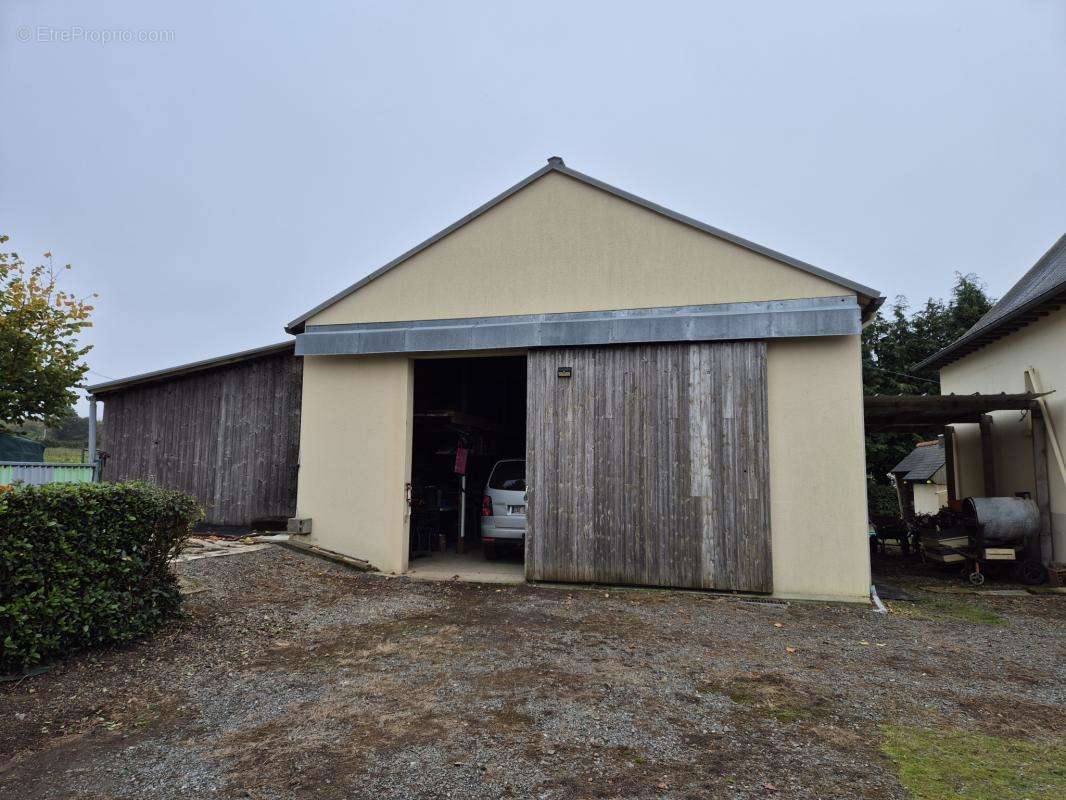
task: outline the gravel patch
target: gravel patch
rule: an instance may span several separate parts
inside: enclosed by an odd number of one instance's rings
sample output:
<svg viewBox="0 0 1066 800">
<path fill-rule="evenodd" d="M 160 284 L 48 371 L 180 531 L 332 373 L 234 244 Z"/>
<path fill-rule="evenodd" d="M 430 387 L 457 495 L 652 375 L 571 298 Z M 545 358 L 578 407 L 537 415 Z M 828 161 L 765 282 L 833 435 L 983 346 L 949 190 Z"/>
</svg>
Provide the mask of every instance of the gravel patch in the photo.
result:
<svg viewBox="0 0 1066 800">
<path fill-rule="evenodd" d="M 393 798 L 904 798 L 894 765 L 880 752 L 881 725 L 902 723 L 940 730 L 971 730 L 1044 742 L 1060 741 L 1066 726 L 1066 597 L 950 594 L 959 581 L 913 564 L 884 568 L 913 601 L 889 601 L 886 616 L 862 607 L 822 603 L 767 603 L 697 592 L 427 583 L 363 573 L 273 547 L 232 557 L 199 559 L 176 565 L 182 577 L 207 589 L 186 599 L 186 615 L 169 630 L 131 646 L 84 653 L 58 664 L 44 675 L 0 687 L 0 797 L 5 798 Z"/>
</svg>

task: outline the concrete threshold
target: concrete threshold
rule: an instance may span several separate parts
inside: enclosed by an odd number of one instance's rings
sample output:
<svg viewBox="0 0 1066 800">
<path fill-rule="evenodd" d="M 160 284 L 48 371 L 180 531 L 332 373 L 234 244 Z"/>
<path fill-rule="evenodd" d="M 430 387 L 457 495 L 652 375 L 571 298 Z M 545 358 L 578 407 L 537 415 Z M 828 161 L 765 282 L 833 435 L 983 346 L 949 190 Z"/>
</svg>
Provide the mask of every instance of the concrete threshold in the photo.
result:
<svg viewBox="0 0 1066 800">
<path fill-rule="evenodd" d="M 475 552 L 461 555 L 453 553 L 436 553 L 410 560 L 408 570 L 402 577 L 424 581 L 445 581 L 500 584 L 521 584 L 525 582 L 524 564 L 520 560 L 514 559 L 487 560 L 480 553 Z"/>
</svg>

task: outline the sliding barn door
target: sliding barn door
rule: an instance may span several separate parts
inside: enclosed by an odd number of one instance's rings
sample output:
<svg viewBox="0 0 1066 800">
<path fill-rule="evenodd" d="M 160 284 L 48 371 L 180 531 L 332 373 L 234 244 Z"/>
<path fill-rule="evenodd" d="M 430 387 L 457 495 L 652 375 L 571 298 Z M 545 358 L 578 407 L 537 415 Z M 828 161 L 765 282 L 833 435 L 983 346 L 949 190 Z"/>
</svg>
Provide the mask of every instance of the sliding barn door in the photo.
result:
<svg viewBox="0 0 1066 800">
<path fill-rule="evenodd" d="M 529 529 L 526 542 L 526 573 L 533 580 L 593 582 L 768 592 L 772 590 L 767 417 L 766 345 L 763 341 L 604 346 L 537 350 L 528 353 L 527 466 Z"/>
</svg>

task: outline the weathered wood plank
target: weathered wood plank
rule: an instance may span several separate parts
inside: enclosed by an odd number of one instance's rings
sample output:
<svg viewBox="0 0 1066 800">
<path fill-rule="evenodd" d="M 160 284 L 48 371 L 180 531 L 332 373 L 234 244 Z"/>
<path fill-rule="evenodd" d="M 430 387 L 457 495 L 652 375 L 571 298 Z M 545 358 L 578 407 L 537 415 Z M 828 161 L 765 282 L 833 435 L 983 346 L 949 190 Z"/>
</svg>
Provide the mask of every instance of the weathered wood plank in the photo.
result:
<svg viewBox="0 0 1066 800">
<path fill-rule="evenodd" d="M 289 353 L 276 354 L 103 395 L 104 414 L 101 447 L 108 455 L 102 479 L 110 481 L 145 480 L 193 494 L 206 509 L 208 523 L 220 525 L 246 525 L 257 519 L 282 519 L 295 514 L 303 362 Z"/>
<path fill-rule="evenodd" d="M 533 350 L 528 357 L 527 457 L 530 498 L 526 575 L 537 580 L 583 581 L 762 591 L 772 591 L 770 540 L 766 346 L 760 342 L 637 345 Z M 573 367 L 571 378 L 556 377 L 559 365 Z"/>
</svg>

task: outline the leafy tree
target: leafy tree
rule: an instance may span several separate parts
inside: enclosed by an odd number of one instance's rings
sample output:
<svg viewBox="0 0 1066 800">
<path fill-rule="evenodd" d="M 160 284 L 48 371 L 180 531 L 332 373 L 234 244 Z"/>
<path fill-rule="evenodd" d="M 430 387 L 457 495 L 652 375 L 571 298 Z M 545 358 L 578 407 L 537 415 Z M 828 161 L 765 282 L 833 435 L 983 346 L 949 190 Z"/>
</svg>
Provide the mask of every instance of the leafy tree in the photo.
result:
<svg viewBox="0 0 1066 800">
<path fill-rule="evenodd" d="M 81 417 L 76 414 L 73 409 L 69 409 L 68 414 L 56 422 L 54 429 L 50 431 L 50 438 L 60 442 L 81 445 L 88 442 L 89 417 Z"/>
<path fill-rule="evenodd" d="M 938 372 L 934 369 L 916 370 L 917 364 L 957 339 L 982 317 L 993 304 L 976 275 L 956 273 L 956 282 L 948 301 L 931 298 L 914 313 L 910 313 L 906 297 L 899 296 L 885 314 L 879 311 L 874 321 L 863 332 L 863 381 L 865 394 L 940 394 Z M 886 492 L 888 471 L 912 449 L 920 438 L 911 434 L 872 434 L 866 438 L 867 469 L 871 503 L 882 513 L 895 503 Z"/>
<path fill-rule="evenodd" d="M 65 416 L 77 398 L 75 390 L 89 368 L 83 359 L 91 347 L 80 345 L 79 338 L 81 331 L 90 325 L 91 304 L 59 288 L 59 272 L 53 267 L 51 253 L 43 254 L 49 263 L 28 269 L 18 252 L 0 252 L 0 424 L 16 425 L 28 420 L 49 420 Z M 0 246 L 10 238 L 0 235 Z"/>
<path fill-rule="evenodd" d="M 5 426 L 8 432 L 44 443 L 48 447 L 85 447 L 88 439 L 88 418 L 79 416 L 72 406 L 63 416 L 51 418 L 46 422 L 38 420 L 28 420 L 20 424 Z M 102 429 L 103 422 L 97 422 L 98 435 Z"/>
</svg>

